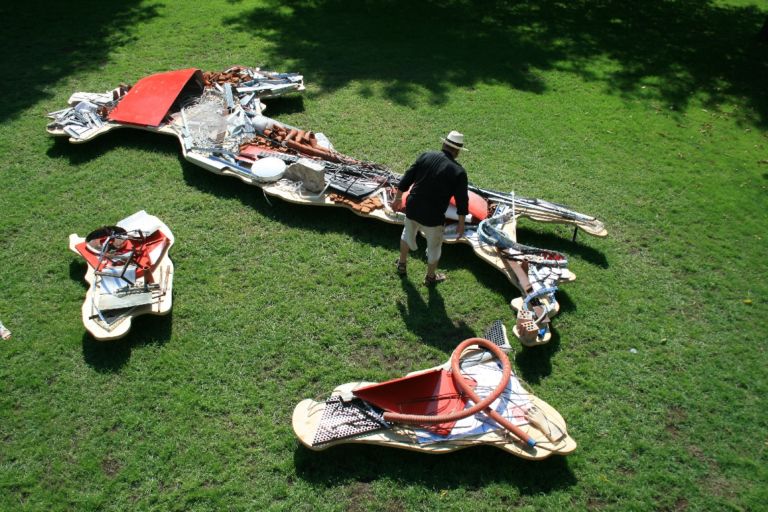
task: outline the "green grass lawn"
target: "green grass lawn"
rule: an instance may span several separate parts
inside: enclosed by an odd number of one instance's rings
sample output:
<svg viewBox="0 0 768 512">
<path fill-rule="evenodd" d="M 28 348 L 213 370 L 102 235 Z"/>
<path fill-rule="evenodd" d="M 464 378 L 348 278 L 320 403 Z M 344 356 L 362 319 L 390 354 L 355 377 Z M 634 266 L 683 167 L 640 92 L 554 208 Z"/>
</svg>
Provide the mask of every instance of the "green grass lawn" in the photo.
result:
<svg viewBox="0 0 768 512">
<path fill-rule="evenodd" d="M 766 343 L 768 310 L 768 46 L 754 39 L 768 14 L 765 1 L 437 2 L 307 0 L 181 2 L 49 2 L 1 7 L 0 164 L 0 319 L 14 334 L 0 347 L 0 510 L 766 510 L 768 506 L 768 392 Z M 62 108 L 73 91 L 101 92 L 155 72 L 191 67 L 215 71 L 237 64 L 302 72 L 309 87 L 303 96 L 269 101 L 266 115 L 328 135 L 339 151 L 390 166 L 399 173 L 453 128 L 465 133 L 470 150 L 460 157 L 475 185 L 560 202 L 605 221 L 609 238 L 571 237 L 570 228 L 522 221 L 519 241 L 568 253 L 577 281 L 560 290 L 561 309 L 551 344 L 511 354 L 513 366 L 538 396 L 560 410 L 580 448 L 572 455 L 531 463 L 486 446 L 438 457 L 379 447 L 343 446 L 317 453 L 299 446 L 290 427 L 291 411 L 303 397 L 325 397 L 336 385 L 358 379 L 381 381 L 444 362 L 455 345 L 501 318 L 511 328 L 513 287 L 466 246 L 446 246 L 441 264 L 450 279 L 433 292 L 419 285 L 427 263 L 422 252 L 410 264 L 410 279 L 400 282 L 393 269 L 400 228 L 355 216 L 347 211 L 266 202 L 259 189 L 205 171 L 182 160 L 176 139 L 138 131 L 116 131 L 80 147 L 45 135 L 45 113 Z M 174 232 L 175 291 L 171 316 L 137 318 L 127 338 L 115 343 L 94 343 L 80 322 L 86 264 L 67 249 L 67 236 L 115 222 L 142 208 L 162 219 Z"/>
</svg>

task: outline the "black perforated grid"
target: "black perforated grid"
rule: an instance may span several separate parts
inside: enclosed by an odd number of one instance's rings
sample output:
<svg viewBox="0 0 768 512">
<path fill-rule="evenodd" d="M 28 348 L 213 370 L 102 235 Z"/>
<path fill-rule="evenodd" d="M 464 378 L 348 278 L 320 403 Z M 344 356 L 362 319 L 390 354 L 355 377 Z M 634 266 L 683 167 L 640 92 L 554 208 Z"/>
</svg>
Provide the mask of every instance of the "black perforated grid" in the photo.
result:
<svg viewBox="0 0 768 512">
<path fill-rule="evenodd" d="M 332 396 L 326 401 L 324 411 L 313 441 L 312 446 L 324 444 L 339 439 L 343 439 L 378 430 L 388 428 L 388 424 L 383 419 L 381 413 L 365 402 L 356 398 L 346 402 L 337 396 Z"/>
<path fill-rule="evenodd" d="M 501 347 L 508 346 L 508 341 L 506 336 L 505 329 L 503 325 L 501 320 L 496 320 L 486 331 L 484 337 L 488 340 Z"/>
</svg>

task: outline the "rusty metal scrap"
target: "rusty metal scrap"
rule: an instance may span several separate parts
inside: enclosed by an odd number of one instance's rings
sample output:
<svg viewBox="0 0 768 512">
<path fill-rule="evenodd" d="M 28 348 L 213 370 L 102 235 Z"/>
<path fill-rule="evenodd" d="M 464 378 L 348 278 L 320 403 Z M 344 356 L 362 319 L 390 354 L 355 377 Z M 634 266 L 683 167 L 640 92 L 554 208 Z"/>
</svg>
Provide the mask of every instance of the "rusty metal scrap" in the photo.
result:
<svg viewBox="0 0 768 512">
<path fill-rule="evenodd" d="M 52 129 L 61 129 L 73 138 L 82 138 L 86 134 L 92 130 L 97 130 L 104 125 L 105 119 L 100 112 L 104 112 L 103 108 L 95 104 L 85 101 L 79 103 L 74 107 L 49 114 L 54 119 L 48 126 Z"/>
<path fill-rule="evenodd" d="M 76 139 L 84 138 L 94 131 L 104 126 L 111 111 L 125 94 L 130 90 L 130 86 L 121 83 L 117 88 L 103 93 L 75 93 L 68 100 L 69 108 L 48 113 L 47 116 L 53 121 L 47 125 L 48 131 L 61 131 Z"/>
<path fill-rule="evenodd" d="M 229 84 L 235 88 L 242 101 L 244 95 L 250 95 L 249 102 L 256 97 L 268 97 L 292 90 L 300 91 L 304 89 L 303 76 L 297 73 L 281 73 L 270 71 L 264 71 L 259 68 L 253 68 L 241 66 L 236 66 L 222 72 L 203 72 L 203 80 L 206 87 L 213 87 Z"/>
</svg>

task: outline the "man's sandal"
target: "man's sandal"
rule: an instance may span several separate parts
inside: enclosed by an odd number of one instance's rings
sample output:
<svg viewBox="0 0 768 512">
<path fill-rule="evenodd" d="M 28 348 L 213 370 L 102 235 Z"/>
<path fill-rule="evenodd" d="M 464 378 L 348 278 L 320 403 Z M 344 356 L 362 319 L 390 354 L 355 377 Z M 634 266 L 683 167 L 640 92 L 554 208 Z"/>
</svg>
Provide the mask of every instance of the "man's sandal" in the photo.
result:
<svg viewBox="0 0 768 512">
<path fill-rule="evenodd" d="M 426 275 L 424 281 L 424 285 L 428 286 L 432 286 L 439 283 L 443 282 L 447 279 L 446 275 L 442 273 L 437 273 L 432 276 Z"/>
<path fill-rule="evenodd" d="M 396 267 L 398 275 L 402 276 L 407 274 L 407 265 L 399 260 L 396 260 Z"/>
</svg>

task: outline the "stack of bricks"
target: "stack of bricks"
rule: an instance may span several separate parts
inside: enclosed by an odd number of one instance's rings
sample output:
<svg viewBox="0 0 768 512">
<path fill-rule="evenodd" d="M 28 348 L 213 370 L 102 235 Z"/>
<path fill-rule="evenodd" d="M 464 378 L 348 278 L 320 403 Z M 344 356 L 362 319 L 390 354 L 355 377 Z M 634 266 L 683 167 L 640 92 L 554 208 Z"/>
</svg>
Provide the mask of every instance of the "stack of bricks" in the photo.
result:
<svg viewBox="0 0 768 512">
<path fill-rule="evenodd" d="M 302 155 L 318 158 L 327 161 L 339 163 L 350 159 L 342 160 L 337 154 L 318 144 L 315 134 L 310 131 L 306 131 L 294 128 L 290 128 L 276 124 L 274 127 L 264 130 L 264 135 L 277 142 L 278 142 Z"/>
<path fill-rule="evenodd" d="M 261 152 L 279 153 L 290 154 L 289 150 L 280 146 L 275 145 L 266 139 L 260 136 L 255 136 L 250 141 L 241 145 L 239 149 L 240 153 L 252 157 L 259 157 Z"/>
<path fill-rule="evenodd" d="M 533 312 L 529 310 L 521 308 L 518 312 L 516 321 L 517 333 L 522 342 L 535 342 L 538 334 L 538 329 L 533 319 Z"/>
<path fill-rule="evenodd" d="M 361 201 L 356 201 L 340 194 L 332 193 L 327 196 L 334 202 L 346 205 L 356 212 L 364 214 L 368 214 L 377 209 L 383 207 L 383 203 L 379 197 L 370 197 L 366 198 Z"/>
<path fill-rule="evenodd" d="M 236 85 L 249 80 L 252 79 L 250 75 L 242 73 L 241 75 L 242 67 L 236 67 L 228 70 L 230 72 L 203 72 L 203 80 L 206 87 L 211 87 L 215 83 L 221 84 L 228 83 Z"/>
</svg>

